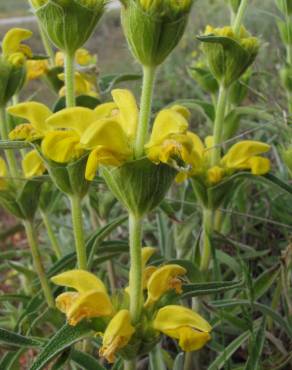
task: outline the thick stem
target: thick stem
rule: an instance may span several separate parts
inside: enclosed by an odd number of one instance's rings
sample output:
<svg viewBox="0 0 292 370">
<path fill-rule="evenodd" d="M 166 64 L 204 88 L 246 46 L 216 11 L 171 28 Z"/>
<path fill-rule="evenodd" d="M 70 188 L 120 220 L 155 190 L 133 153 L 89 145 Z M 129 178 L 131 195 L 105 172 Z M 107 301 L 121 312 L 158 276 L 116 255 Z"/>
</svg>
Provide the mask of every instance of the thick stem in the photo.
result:
<svg viewBox="0 0 292 370">
<path fill-rule="evenodd" d="M 201 258 L 200 269 L 202 271 L 207 271 L 209 267 L 211 255 L 211 238 L 212 228 L 213 218 L 213 214 L 212 210 L 208 209 L 203 209 L 203 235 L 202 233 L 203 241 Z"/>
<path fill-rule="evenodd" d="M 135 154 L 136 158 L 143 156 L 144 150 L 144 146 L 147 140 L 148 134 L 148 129 L 151 116 L 152 101 L 155 78 L 156 67 L 143 66 L 143 79 L 142 92 L 140 104 L 140 112 L 139 121 L 136 139 L 135 146 Z"/>
<path fill-rule="evenodd" d="M 79 269 L 87 270 L 87 258 L 85 241 L 83 225 L 82 217 L 81 198 L 76 195 L 72 195 L 70 198 L 71 203 L 72 221 L 75 241 L 75 245 L 78 265 Z"/>
<path fill-rule="evenodd" d="M 8 124 L 5 107 L 0 107 L 0 129 L 1 139 L 3 140 L 7 140 L 10 138 L 8 137 L 9 131 Z M 18 175 L 17 164 L 15 156 L 13 150 L 5 150 L 5 154 L 8 165 L 9 172 L 12 177 L 16 178 Z"/>
<path fill-rule="evenodd" d="M 157 344 L 152 350 L 150 353 L 150 356 L 151 370 L 166 370 L 166 365 L 165 367 L 164 361 L 162 355 L 161 348 L 160 344 Z"/>
<path fill-rule="evenodd" d="M 224 121 L 226 109 L 228 98 L 228 89 L 223 86 L 220 86 L 218 99 L 216 109 L 216 114 L 215 118 L 213 134 L 214 140 L 214 147 L 212 150 L 211 164 L 213 166 L 217 165 L 220 160 L 221 145 L 224 123 Z"/>
<path fill-rule="evenodd" d="M 44 224 L 47 231 L 48 236 L 52 247 L 57 258 L 60 259 L 62 256 L 61 248 L 57 238 L 52 228 L 52 226 L 48 216 L 47 213 L 43 212 L 41 212 L 42 219 Z"/>
<path fill-rule="evenodd" d="M 44 268 L 42 262 L 37 239 L 32 221 L 25 220 L 24 223 L 25 228 L 27 237 L 30 247 L 33 260 L 34 266 L 39 278 L 47 303 L 49 307 L 55 307 L 54 299 Z"/>
<path fill-rule="evenodd" d="M 74 66 L 75 54 L 71 54 L 67 52 L 66 54 L 65 52 L 65 78 L 66 98 L 66 106 L 69 107 L 74 107 L 75 105 L 75 75 Z"/>
<path fill-rule="evenodd" d="M 241 2 L 235 18 L 235 20 L 233 24 L 233 30 L 236 35 L 239 35 L 241 26 L 243 22 L 243 17 L 244 19 L 245 14 L 248 4 L 248 0 L 241 0 Z"/>
<path fill-rule="evenodd" d="M 136 365 L 136 360 L 132 360 L 126 361 L 125 359 L 124 364 L 124 370 L 137 370 Z"/>
<path fill-rule="evenodd" d="M 142 279 L 142 244 L 141 240 L 142 238 L 142 220 L 131 214 L 129 214 L 129 233 L 130 255 L 130 271 L 129 276 L 130 298 L 130 310 L 133 324 L 135 324 L 139 321 L 141 314 L 143 302 Z"/>
</svg>

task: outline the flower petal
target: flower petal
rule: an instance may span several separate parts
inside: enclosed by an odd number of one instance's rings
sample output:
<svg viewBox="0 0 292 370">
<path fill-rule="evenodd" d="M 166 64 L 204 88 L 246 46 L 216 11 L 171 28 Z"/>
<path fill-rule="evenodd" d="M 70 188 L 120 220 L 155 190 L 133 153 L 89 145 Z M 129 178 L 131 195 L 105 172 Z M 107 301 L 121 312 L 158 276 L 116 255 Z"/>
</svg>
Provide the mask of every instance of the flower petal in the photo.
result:
<svg viewBox="0 0 292 370">
<path fill-rule="evenodd" d="M 96 174 L 96 172 L 100 165 L 113 166 L 117 167 L 121 165 L 123 162 L 125 158 L 124 157 L 120 157 L 119 154 L 108 151 L 105 147 L 101 146 L 100 146 L 90 152 L 87 162 L 86 167 L 85 177 L 88 181 L 92 181 L 94 178 Z"/>
<path fill-rule="evenodd" d="M 115 357 L 116 352 L 127 345 L 135 331 L 135 328 L 131 324 L 131 319 L 129 311 L 124 309 L 119 311 L 112 319 L 106 329 L 103 338 L 103 344 L 99 352 L 100 356 L 106 358 L 109 363 L 114 363 Z"/>
<path fill-rule="evenodd" d="M 145 147 L 148 148 L 154 145 L 160 144 L 166 138 L 170 135 L 179 134 L 185 134 L 188 127 L 188 123 L 184 116 L 172 109 L 165 109 L 160 111 L 157 116 L 154 122 L 150 140 Z"/>
<path fill-rule="evenodd" d="M 248 141 L 242 141 L 237 143 L 232 146 L 222 160 L 222 164 L 229 168 L 240 168 L 241 164 L 242 164 L 252 157 L 262 153 L 266 153 L 270 149 L 270 145 L 262 142 L 256 141 L 252 141 L 246 140 Z"/>
<path fill-rule="evenodd" d="M 94 109 L 95 113 L 95 119 L 97 120 L 111 117 L 118 114 L 118 107 L 116 103 L 112 102 L 108 102 L 108 103 L 101 104 L 99 105 Z"/>
<path fill-rule="evenodd" d="M 46 121 L 52 114 L 51 110 L 45 105 L 37 102 L 27 102 L 21 103 L 7 108 L 8 113 L 17 117 L 24 118 L 32 125 L 34 129 L 43 134 L 44 134 L 51 129 L 46 123 Z"/>
<path fill-rule="evenodd" d="M 197 313 L 190 309 L 182 306 L 176 305 L 169 305 L 160 309 L 157 314 L 153 323 L 153 328 L 161 332 L 166 333 L 168 332 L 166 331 L 177 330 L 182 327 L 189 327 L 200 331 L 209 333 L 212 329 L 209 323 L 202 317 Z"/>
<path fill-rule="evenodd" d="M 111 118 L 107 119 L 101 120 L 95 122 L 91 124 L 88 128 L 83 134 L 80 141 L 82 146 L 87 149 L 93 149 L 97 147 L 102 146 L 108 150 L 114 153 L 119 153 L 123 157 L 127 157 L 131 155 L 131 151 L 128 144 L 128 140 L 126 135 L 119 123 L 115 120 Z"/>
<path fill-rule="evenodd" d="M 187 273 L 186 269 L 179 265 L 174 264 L 170 264 L 159 268 L 159 269 L 152 274 L 149 280 L 147 285 L 148 293 L 148 297 L 145 306 L 149 306 L 159 300 L 161 296 L 169 290 L 174 289 L 177 293 L 181 293 L 181 287 L 182 283 L 180 279 L 178 279 L 179 276 L 183 276 Z"/>
<path fill-rule="evenodd" d="M 106 293 L 106 289 L 102 281 L 97 277 L 93 274 L 84 270 L 77 269 L 73 270 L 70 270 L 55 276 L 50 279 L 54 284 L 58 285 L 72 288 L 76 290 L 80 293 L 82 293 L 94 290 Z"/>
<path fill-rule="evenodd" d="M 46 134 L 42 142 L 41 147 L 43 154 L 49 159 L 58 163 L 67 163 L 73 160 L 80 158 L 84 151 L 80 146 L 79 137 L 77 134 L 72 131 L 51 131 Z"/>
<path fill-rule="evenodd" d="M 8 171 L 7 166 L 5 161 L 1 156 L 0 158 L 0 177 L 6 177 L 8 175 Z"/>
<path fill-rule="evenodd" d="M 157 252 L 157 248 L 148 246 L 142 248 L 142 259 L 143 267 L 144 269 L 152 255 L 155 254 Z"/>
<path fill-rule="evenodd" d="M 4 56 L 8 56 L 19 51 L 21 51 L 20 46 L 21 46 L 21 42 L 31 37 L 33 33 L 29 30 L 20 28 L 11 28 L 5 35 L 2 41 L 2 48 L 3 54 Z"/>
<path fill-rule="evenodd" d="M 253 175 L 263 175 L 269 172 L 271 167 L 271 163 L 269 159 L 258 156 L 254 156 L 248 160 L 249 168 L 250 168 Z"/>
<path fill-rule="evenodd" d="M 47 124 L 52 128 L 57 129 L 55 128 L 70 129 L 75 131 L 80 137 L 83 133 L 96 119 L 95 111 L 88 108 L 82 107 L 70 107 L 72 108 L 67 108 L 60 111 L 54 114 L 47 120 Z"/>
<path fill-rule="evenodd" d="M 39 154 L 36 150 L 32 150 L 26 154 L 22 161 L 22 166 L 23 172 L 26 178 L 30 178 L 35 176 L 39 176 L 43 174 L 46 170 L 46 168 L 42 159 Z"/>
<path fill-rule="evenodd" d="M 179 339 L 179 345 L 182 349 L 182 350 L 186 352 L 195 351 L 200 349 L 211 339 L 211 335 L 207 332 L 201 332 L 193 329 L 189 327 L 181 327 L 175 330 L 170 330 L 164 333 L 165 334 L 170 337 L 177 339 Z"/>
<path fill-rule="evenodd" d="M 66 314 L 67 314 L 73 304 L 79 296 L 79 293 L 75 292 L 66 292 L 57 296 L 56 301 L 56 307 L 62 312 Z"/>
<path fill-rule="evenodd" d="M 111 92 L 113 97 L 114 101 L 117 105 L 120 113 L 120 123 L 124 131 L 131 140 L 135 139 L 138 122 L 138 109 L 134 95 L 128 90 L 124 89 L 116 89 Z"/>
<path fill-rule="evenodd" d="M 109 296 L 105 293 L 101 291 L 94 290 L 90 290 L 86 292 L 79 294 L 76 300 L 74 300 L 72 305 L 67 312 L 67 318 L 70 325 L 74 326 L 84 318 L 89 318 L 106 316 L 110 316 L 113 312 L 113 308 Z"/>
</svg>

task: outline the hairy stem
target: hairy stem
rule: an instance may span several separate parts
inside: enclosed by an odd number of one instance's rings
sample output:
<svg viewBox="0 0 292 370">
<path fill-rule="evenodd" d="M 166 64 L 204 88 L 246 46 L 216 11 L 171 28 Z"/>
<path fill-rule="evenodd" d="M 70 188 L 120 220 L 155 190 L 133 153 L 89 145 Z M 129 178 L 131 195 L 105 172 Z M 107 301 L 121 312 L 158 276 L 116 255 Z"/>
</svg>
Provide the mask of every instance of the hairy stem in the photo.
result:
<svg viewBox="0 0 292 370">
<path fill-rule="evenodd" d="M 208 209 L 203 209 L 203 241 L 201 257 L 200 270 L 204 271 L 208 270 L 210 262 L 211 254 L 211 235 L 212 231 L 213 215 L 213 211 Z"/>
<path fill-rule="evenodd" d="M 140 112 L 139 121 L 136 139 L 135 146 L 135 154 L 136 158 L 143 156 L 144 146 L 147 140 L 148 134 L 149 124 L 151 116 L 152 101 L 153 93 L 155 79 L 155 75 L 156 67 L 143 66 L 143 79 L 142 92 L 140 104 Z"/>
<path fill-rule="evenodd" d="M 49 307 L 54 307 L 55 305 L 53 296 L 44 268 L 41 258 L 38 242 L 35 232 L 34 226 L 31 220 L 24 221 L 24 225 L 26 232 L 27 237 L 30 247 L 33 260 L 34 266 L 39 278 L 44 294 L 46 300 Z"/>
<path fill-rule="evenodd" d="M 77 195 L 72 195 L 70 198 L 71 203 L 72 219 L 73 228 L 75 241 L 75 245 L 77 257 L 77 261 L 79 269 L 87 270 L 87 258 L 85 241 L 83 225 L 82 216 L 81 198 Z"/>
<path fill-rule="evenodd" d="M 228 89 L 223 86 L 220 86 L 218 99 L 216 109 L 216 114 L 215 118 L 213 134 L 214 140 L 214 147 L 212 150 L 211 164 L 214 166 L 218 164 L 220 160 L 221 144 L 224 125 L 224 122 L 226 109 L 228 98 Z"/>
<path fill-rule="evenodd" d="M 47 213 L 45 212 L 41 212 L 42 219 L 48 235 L 52 248 L 57 258 L 60 259 L 62 256 L 61 248 L 58 240 L 54 232 L 49 218 Z"/>
<path fill-rule="evenodd" d="M 74 66 L 75 54 L 71 55 L 73 54 L 66 53 L 65 56 L 65 77 L 66 97 L 66 106 L 69 107 L 74 107 L 75 105 L 75 77 Z"/>
<path fill-rule="evenodd" d="M 141 244 L 142 234 L 142 220 L 132 214 L 129 214 L 129 226 L 130 260 L 130 272 L 129 276 L 130 298 L 130 310 L 133 324 L 135 324 L 139 321 L 141 314 L 143 302 L 142 287 L 142 248 Z"/>
</svg>

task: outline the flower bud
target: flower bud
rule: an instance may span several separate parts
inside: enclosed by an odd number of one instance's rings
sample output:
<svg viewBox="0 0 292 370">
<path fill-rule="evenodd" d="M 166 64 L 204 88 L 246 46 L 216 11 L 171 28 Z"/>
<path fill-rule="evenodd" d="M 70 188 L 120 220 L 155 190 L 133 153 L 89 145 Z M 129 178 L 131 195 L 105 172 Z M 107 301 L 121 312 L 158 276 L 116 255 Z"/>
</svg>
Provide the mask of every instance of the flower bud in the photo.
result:
<svg viewBox="0 0 292 370">
<path fill-rule="evenodd" d="M 154 67 L 160 65 L 177 45 L 183 35 L 187 22 L 188 15 L 192 4 L 192 0 L 184 0 L 180 2 L 173 0 L 160 0 L 156 1 L 150 0 L 124 0 L 122 12 L 122 23 L 129 46 L 134 56 L 142 65 Z"/>
<path fill-rule="evenodd" d="M 247 69 L 253 62 L 258 52 L 259 46 L 258 38 L 252 37 L 242 26 L 239 37 L 236 35 L 231 27 L 215 28 L 208 26 L 207 27 L 204 35 L 196 38 L 203 42 L 202 48 L 207 58 L 210 69 L 217 81 L 225 87 L 229 87 L 234 82 L 240 78 Z"/>
<path fill-rule="evenodd" d="M 55 46 L 68 53 L 72 54 L 86 42 L 92 33 L 103 12 L 105 3 L 104 0 L 31 0 L 31 4 L 44 29 Z"/>
</svg>

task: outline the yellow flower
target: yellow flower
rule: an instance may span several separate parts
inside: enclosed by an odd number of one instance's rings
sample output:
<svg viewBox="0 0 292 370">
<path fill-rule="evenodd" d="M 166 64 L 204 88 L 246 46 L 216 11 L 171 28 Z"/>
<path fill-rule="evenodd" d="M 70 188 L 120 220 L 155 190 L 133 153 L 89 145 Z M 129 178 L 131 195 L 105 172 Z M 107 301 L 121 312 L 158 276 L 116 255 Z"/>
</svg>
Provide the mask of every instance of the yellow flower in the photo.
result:
<svg viewBox="0 0 292 370">
<path fill-rule="evenodd" d="M 112 319 L 108 325 L 103 336 L 103 343 L 98 355 L 105 358 L 110 363 L 115 363 L 115 354 L 121 349 L 127 345 L 135 331 L 134 327 L 131 324 L 131 319 L 130 314 L 128 310 L 123 309 L 118 312 Z"/>
<path fill-rule="evenodd" d="M 7 166 L 5 161 L 1 156 L 0 158 L 0 191 L 6 190 L 7 186 L 7 182 L 5 178 L 7 177 L 8 173 L 8 171 Z"/>
<path fill-rule="evenodd" d="M 42 138 L 50 129 L 46 122 L 47 118 L 53 114 L 48 107 L 43 104 L 36 102 L 25 102 L 7 108 L 8 113 L 14 116 L 26 119 L 29 123 L 18 125 L 15 129 L 10 132 L 9 137 L 12 140 L 22 140 L 33 141 Z"/>
<path fill-rule="evenodd" d="M 270 163 L 269 159 L 259 156 L 259 154 L 265 153 L 269 151 L 270 147 L 269 145 L 261 142 L 255 141 L 246 141 L 242 141 L 233 145 L 222 159 L 221 161 L 222 165 L 228 169 L 250 169 L 253 175 L 263 175 L 270 171 Z"/>
<path fill-rule="evenodd" d="M 29 81 L 37 79 L 42 76 L 45 75 L 48 70 L 49 67 L 48 62 L 47 60 L 29 60 L 26 65 L 27 71 L 27 80 Z"/>
<path fill-rule="evenodd" d="M 74 83 L 75 89 L 75 95 L 79 96 L 80 95 L 89 95 L 95 97 L 99 96 L 98 95 L 97 91 L 96 93 L 96 88 L 95 86 L 86 75 L 86 74 L 78 72 L 75 72 L 75 85 Z M 61 96 L 65 96 L 66 94 L 66 88 L 65 86 L 60 89 L 59 94 Z M 58 77 L 58 78 L 63 81 L 65 80 L 65 75 L 61 73 Z"/>
<path fill-rule="evenodd" d="M 179 278 L 187 273 L 186 269 L 179 265 L 174 264 L 170 264 L 161 267 L 154 271 L 150 277 L 147 283 L 148 296 L 147 300 L 145 304 L 146 307 L 158 301 L 161 297 L 165 293 L 170 290 L 175 290 L 178 294 L 182 293 L 182 282 Z"/>
<path fill-rule="evenodd" d="M 76 51 L 75 58 L 75 62 L 81 66 L 87 66 L 91 64 L 95 64 L 96 62 L 96 57 L 90 53 L 87 49 L 83 48 L 81 48 Z M 65 59 L 64 54 L 62 51 L 58 51 L 55 55 L 55 62 L 56 66 L 63 67 L 64 67 L 64 61 Z"/>
<path fill-rule="evenodd" d="M 18 28 L 11 28 L 5 35 L 2 42 L 2 50 L 4 58 L 8 59 L 9 58 L 16 54 L 17 55 L 22 54 L 24 58 L 23 57 L 23 61 L 27 56 L 28 58 L 32 57 L 32 52 L 30 48 L 26 45 L 21 43 L 23 41 L 28 39 L 32 36 L 32 32 L 26 29 Z M 18 56 L 18 61 L 20 60 Z"/>
<path fill-rule="evenodd" d="M 207 179 L 210 184 L 216 184 L 220 182 L 223 178 L 225 174 L 225 173 L 224 169 L 218 166 L 211 167 L 213 168 L 208 169 L 207 174 Z"/>
<path fill-rule="evenodd" d="M 81 66 L 87 66 L 96 62 L 95 58 L 88 50 L 84 48 L 81 48 L 77 50 L 75 57 L 76 62 Z"/>
<path fill-rule="evenodd" d="M 65 313 L 68 321 L 70 325 L 74 326 L 84 318 L 90 318 L 108 316 L 112 315 L 113 311 L 113 307 L 104 285 L 101 280 L 91 273 L 84 270 L 72 270 L 60 274 L 51 278 L 52 282 L 59 285 L 75 289 L 77 292 L 66 292 L 58 296 L 56 300 L 56 305 L 58 309 Z"/>
<path fill-rule="evenodd" d="M 36 150 L 33 150 L 28 153 L 25 156 L 22 161 L 22 169 L 24 174 L 26 178 L 30 178 L 35 176 L 39 176 L 43 174 L 46 170 L 44 163 L 39 154 Z"/>
<path fill-rule="evenodd" d="M 95 147 L 95 141 L 100 139 L 100 144 L 98 148 L 100 157 L 103 154 L 103 161 L 106 162 L 106 153 L 101 150 L 109 142 L 114 150 L 122 150 L 126 145 L 126 138 L 122 144 L 120 137 L 111 137 L 110 125 L 102 124 L 109 121 L 103 115 L 110 115 L 114 107 L 107 104 L 107 110 L 98 108 L 94 110 L 82 107 L 78 107 L 68 108 L 56 113 L 49 118 L 47 122 L 51 129 L 46 135 L 42 143 L 42 151 L 47 158 L 59 163 L 67 163 L 78 158 L 85 153 L 85 151 Z M 87 173 L 92 165 L 92 161 L 96 160 L 97 155 L 93 156 L 91 152 L 88 160 Z M 118 123 L 114 121 L 112 125 L 120 127 Z"/>
<path fill-rule="evenodd" d="M 179 345 L 185 352 L 198 350 L 204 346 L 211 338 L 210 333 L 212 329 L 208 322 L 195 312 L 185 307 L 173 305 L 163 307 L 159 310 L 154 320 L 153 325 L 154 329 L 163 333 L 168 336 L 179 340 Z"/>
</svg>

